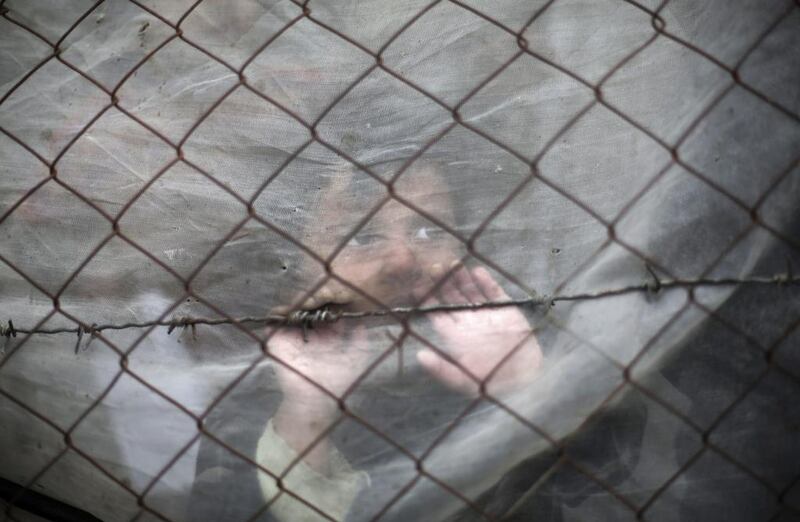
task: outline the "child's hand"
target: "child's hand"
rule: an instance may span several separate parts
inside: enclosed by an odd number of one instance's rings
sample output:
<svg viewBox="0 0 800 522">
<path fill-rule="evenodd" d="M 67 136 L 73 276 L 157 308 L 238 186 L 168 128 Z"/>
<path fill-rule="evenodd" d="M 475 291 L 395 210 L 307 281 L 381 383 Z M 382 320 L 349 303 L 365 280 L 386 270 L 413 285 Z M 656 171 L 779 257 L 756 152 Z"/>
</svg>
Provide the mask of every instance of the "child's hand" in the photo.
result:
<svg viewBox="0 0 800 522">
<path fill-rule="evenodd" d="M 431 320 L 435 329 L 442 339 L 445 357 L 428 348 L 418 353 L 418 361 L 431 375 L 450 387 L 464 393 L 476 395 L 479 391 L 479 384 L 464 372 L 462 368 L 486 384 L 486 390 L 490 393 L 502 393 L 513 389 L 533 378 L 542 361 L 542 352 L 526 318 L 516 306 L 452 312 L 438 312 L 431 314 Z M 442 302 L 448 304 L 473 303 L 508 300 L 509 297 L 484 268 L 480 267 L 470 271 L 462 266 L 457 269 L 442 286 L 437 297 L 430 297 L 424 304 L 433 305 Z M 456 364 L 447 360 L 446 356 L 450 357 Z"/>
</svg>

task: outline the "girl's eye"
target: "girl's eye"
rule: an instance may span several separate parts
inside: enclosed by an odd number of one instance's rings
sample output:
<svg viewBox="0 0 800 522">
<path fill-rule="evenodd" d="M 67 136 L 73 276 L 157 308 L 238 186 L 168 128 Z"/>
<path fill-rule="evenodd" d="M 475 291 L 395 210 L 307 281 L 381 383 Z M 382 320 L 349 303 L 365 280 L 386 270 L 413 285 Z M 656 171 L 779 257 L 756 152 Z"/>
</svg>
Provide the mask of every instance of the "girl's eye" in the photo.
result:
<svg viewBox="0 0 800 522">
<path fill-rule="evenodd" d="M 359 233 L 354 236 L 348 241 L 347 246 L 355 246 L 357 247 L 366 246 L 376 243 L 385 237 L 381 234 L 369 233 Z"/>
<path fill-rule="evenodd" d="M 426 226 L 421 226 L 423 227 L 418 228 L 414 235 L 414 239 L 421 240 L 431 240 L 434 233 L 430 228 Z"/>
</svg>

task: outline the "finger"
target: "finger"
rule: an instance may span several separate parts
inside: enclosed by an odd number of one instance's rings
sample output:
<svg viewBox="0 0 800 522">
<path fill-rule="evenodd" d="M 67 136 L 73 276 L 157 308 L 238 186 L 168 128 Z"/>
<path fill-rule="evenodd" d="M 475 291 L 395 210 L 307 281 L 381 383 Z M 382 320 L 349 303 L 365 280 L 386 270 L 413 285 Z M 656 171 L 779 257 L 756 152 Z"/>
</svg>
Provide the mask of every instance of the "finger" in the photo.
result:
<svg viewBox="0 0 800 522">
<path fill-rule="evenodd" d="M 328 285 L 324 285 L 317 293 L 317 299 L 321 306 L 322 305 L 332 302 L 334 299 L 334 294 L 333 289 Z"/>
<path fill-rule="evenodd" d="M 456 272 L 453 272 L 441 286 L 439 292 L 442 301 L 447 304 L 462 304 L 470 302 L 465 295 L 460 290 L 456 280 Z"/>
<path fill-rule="evenodd" d="M 291 310 L 291 305 L 277 305 L 269 310 L 268 315 L 273 315 L 284 316 L 289 314 Z"/>
<path fill-rule="evenodd" d="M 437 300 L 435 293 L 431 291 L 436 284 L 431 280 L 429 284 L 417 286 L 412 289 L 412 294 L 419 305 L 424 306 L 432 306 L 440 303 L 438 299 Z"/>
<path fill-rule="evenodd" d="M 435 311 L 428 314 L 429 319 L 436 329 L 450 327 L 455 321 L 453 314 L 445 311 Z M 435 292 L 426 297 L 425 293 L 430 291 L 430 289 L 424 290 L 415 290 L 414 293 L 416 298 L 421 301 L 420 305 L 426 307 L 433 307 L 442 303 Z"/>
<path fill-rule="evenodd" d="M 318 308 L 322 305 L 322 301 L 319 299 L 319 295 L 315 293 L 305 299 L 302 303 L 299 308 L 301 310 L 313 310 Z"/>
<path fill-rule="evenodd" d="M 510 299 L 506 292 L 502 288 L 494 279 L 491 275 L 488 270 L 483 267 L 478 267 L 472 271 L 473 279 L 483 294 L 488 299 L 492 301 L 502 300 L 506 300 Z"/>
<path fill-rule="evenodd" d="M 420 364 L 430 375 L 450 388 L 460 392 L 473 395 L 477 393 L 478 388 L 474 381 L 456 366 L 431 350 L 422 350 L 417 353 L 417 359 Z"/>
<path fill-rule="evenodd" d="M 357 299 L 356 293 L 351 289 L 341 284 L 340 284 L 333 288 L 332 293 L 332 303 L 337 304 L 347 304 L 352 302 Z"/>
<path fill-rule="evenodd" d="M 442 286 L 439 291 L 440 301 L 446 305 L 455 305 L 464 304 L 468 302 L 464 295 L 460 293 L 451 276 Z M 454 311 L 442 311 L 431 314 L 430 318 L 434 326 L 438 330 L 450 328 L 459 321 L 459 313 Z"/>
<path fill-rule="evenodd" d="M 428 267 L 427 273 L 432 283 L 438 284 L 443 281 L 451 275 L 459 265 L 460 261 L 458 258 L 447 257 L 443 259 L 439 259 Z"/>
<path fill-rule="evenodd" d="M 428 267 L 427 274 L 429 281 L 434 284 L 441 280 L 446 271 L 447 264 L 440 262 L 436 262 Z"/>
<path fill-rule="evenodd" d="M 484 302 L 486 299 L 474 281 L 469 271 L 466 267 L 460 267 L 455 275 L 455 281 L 460 291 L 466 298 L 468 302 L 475 303 Z"/>
</svg>

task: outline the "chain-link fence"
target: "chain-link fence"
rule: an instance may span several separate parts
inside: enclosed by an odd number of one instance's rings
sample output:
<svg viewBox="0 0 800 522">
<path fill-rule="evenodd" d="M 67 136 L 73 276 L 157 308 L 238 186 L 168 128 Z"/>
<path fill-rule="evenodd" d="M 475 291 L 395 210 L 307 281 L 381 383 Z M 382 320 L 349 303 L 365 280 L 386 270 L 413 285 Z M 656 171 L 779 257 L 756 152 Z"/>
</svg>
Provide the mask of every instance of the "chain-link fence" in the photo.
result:
<svg viewBox="0 0 800 522">
<path fill-rule="evenodd" d="M 78 1 L 54 3 L 5 0 L 0 5 L 0 308 L 5 316 L 0 363 L 0 474 L 6 519 L 15 520 L 385 520 L 791 520 L 800 517 L 800 277 L 795 274 L 800 248 L 800 3 L 789 1 L 504 0 L 392 1 Z"/>
</svg>

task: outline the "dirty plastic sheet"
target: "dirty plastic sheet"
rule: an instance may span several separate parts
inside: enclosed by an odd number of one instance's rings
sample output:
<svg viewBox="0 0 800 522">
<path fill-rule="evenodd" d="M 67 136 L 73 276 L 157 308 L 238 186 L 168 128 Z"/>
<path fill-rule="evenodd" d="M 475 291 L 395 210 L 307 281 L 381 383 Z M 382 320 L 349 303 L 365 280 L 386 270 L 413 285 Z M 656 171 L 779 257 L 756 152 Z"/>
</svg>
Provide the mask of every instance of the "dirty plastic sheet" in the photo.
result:
<svg viewBox="0 0 800 522">
<path fill-rule="evenodd" d="M 313 520 L 331 518 L 407 520 L 635 520 L 639 509 L 647 521 L 762 520 L 800 513 L 800 446 L 796 435 L 800 385 L 800 291 L 792 285 L 664 286 L 667 280 L 771 278 L 800 270 L 800 77 L 800 9 L 790 1 L 684 2 L 555 0 L 309 2 L 306 10 L 289 0 L 221 2 L 7 2 L 0 23 L 0 312 L 19 330 L 77 328 L 87 331 L 0 338 L 0 477 L 108 520 Z M 326 306 L 334 312 L 598 293 L 646 285 L 651 289 L 545 305 L 338 321 L 310 329 L 304 342 L 298 328 L 269 330 L 258 324 L 181 325 L 181 318 L 235 319 Z M 308 476 L 339 487 L 346 479 L 324 471 L 336 455 L 360 482 L 347 501 L 326 499 Z M 332 428 L 285 476 L 279 498 L 265 488 L 311 432 L 305 421 Z M 173 327 L 108 329 L 93 337 L 90 326 L 175 320 Z M 339 405 L 291 369 L 342 397 Z M 258 457 L 270 420 L 278 435 Z M 14 520 L 34 516 L 12 506 Z"/>
</svg>

